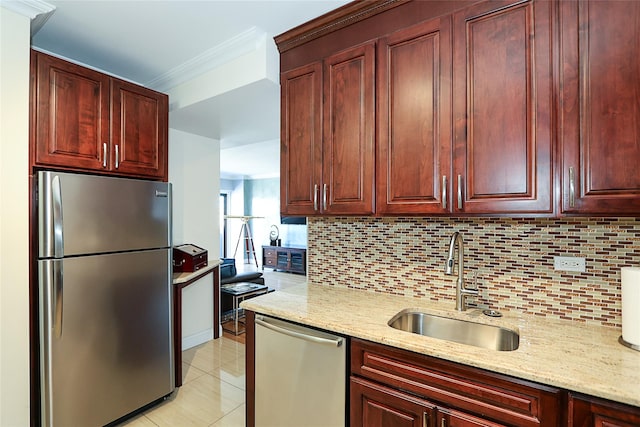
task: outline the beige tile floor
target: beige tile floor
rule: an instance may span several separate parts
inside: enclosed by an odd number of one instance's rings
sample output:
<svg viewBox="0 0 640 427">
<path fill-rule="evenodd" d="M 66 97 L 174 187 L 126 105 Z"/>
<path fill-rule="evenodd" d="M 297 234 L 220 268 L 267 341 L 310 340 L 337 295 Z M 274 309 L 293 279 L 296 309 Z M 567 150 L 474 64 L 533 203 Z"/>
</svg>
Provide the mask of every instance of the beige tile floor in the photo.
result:
<svg viewBox="0 0 640 427">
<path fill-rule="evenodd" d="M 166 400 L 123 424 L 127 427 L 245 427 L 245 347 L 242 341 L 226 335 L 220 338 L 183 351 L 183 385 L 179 388 Z M 277 290 L 306 282 L 306 276 L 276 272 L 264 269 L 265 284 Z M 238 264 L 239 270 L 247 271 L 256 270 L 255 266 Z"/>
</svg>

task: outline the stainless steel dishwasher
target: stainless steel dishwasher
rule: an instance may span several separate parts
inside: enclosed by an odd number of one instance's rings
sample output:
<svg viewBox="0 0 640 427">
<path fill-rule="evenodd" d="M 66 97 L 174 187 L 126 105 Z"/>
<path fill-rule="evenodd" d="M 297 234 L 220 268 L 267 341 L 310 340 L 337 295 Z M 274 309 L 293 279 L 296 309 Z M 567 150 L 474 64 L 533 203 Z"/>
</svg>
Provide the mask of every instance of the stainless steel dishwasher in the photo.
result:
<svg viewBox="0 0 640 427">
<path fill-rule="evenodd" d="M 344 426 L 346 418 L 345 410 L 346 388 L 346 364 L 347 342 L 346 338 L 326 333 L 262 315 L 255 315 L 255 427 L 265 427 Z"/>
</svg>

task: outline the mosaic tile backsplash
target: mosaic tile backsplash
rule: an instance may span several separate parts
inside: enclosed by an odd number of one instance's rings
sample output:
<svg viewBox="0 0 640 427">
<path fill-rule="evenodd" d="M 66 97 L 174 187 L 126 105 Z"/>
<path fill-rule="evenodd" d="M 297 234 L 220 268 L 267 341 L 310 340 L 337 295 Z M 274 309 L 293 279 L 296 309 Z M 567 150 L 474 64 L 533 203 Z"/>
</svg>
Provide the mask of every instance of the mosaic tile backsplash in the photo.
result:
<svg viewBox="0 0 640 427">
<path fill-rule="evenodd" d="M 503 310 L 513 310 L 536 315 L 616 327 L 621 327 L 621 294 L 620 269 L 624 266 L 640 266 L 640 218 L 519 219 L 489 218 L 368 218 L 331 217 L 308 219 L 308 280 L 311 285 L 326 285 L 438 300 L 450 300 L 455 307 L 455 276 L 444 275 L 444 268 L 451 234 L 455 231 L 462 233 L 464 241 L 465 279 L 468 285 L 478 284 L 480 296 L 469 301 L 480 306 Z M 576 256 L 586 258 L 586 273 L 555 271 L 553 267 L 554 256 Z"/>
</svg>

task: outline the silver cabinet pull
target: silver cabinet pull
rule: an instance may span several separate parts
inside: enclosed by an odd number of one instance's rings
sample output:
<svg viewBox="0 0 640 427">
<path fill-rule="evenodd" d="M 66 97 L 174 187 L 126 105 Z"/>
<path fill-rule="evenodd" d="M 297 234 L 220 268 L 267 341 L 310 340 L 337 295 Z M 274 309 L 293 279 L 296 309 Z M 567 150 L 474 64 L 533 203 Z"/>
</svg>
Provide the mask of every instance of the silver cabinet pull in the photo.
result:
<svg viewBox="0 0 640 427">
<path fill-rule="evenodd" d="M 115 168 L 118 169 L 119 167 L 119 145 L 115 145 Z"/>
<path fill-rule="evenodd" d="M 446 420 L 447 419 L 443 418 L 441 420 L 441 427 L 446 427 Z"/>
<path fill-rule="evenodd" d="M 442 181 L 442 207 L 445 211 L 447 208 L 447 176 L 443 174 Z"/>
<path fill-rule="evenodd" d="M 427 412 L 423 412 L 423 427 L 429 427 L 429 413 Z"/>
<path fill-rule="evenodd" d="M 103 168 L 106 168 L 107 164 L 107 144 L 105 143 L 103 143 L 103 165 L 102 163 Z"/>
<path fill-rule="evenodd" d="M 318 209 L 318 186 L 316 183 L 314 186 L 313 195 L 313 199 L 314 211 L 317 211 Z"/>
<path fill-rule="evenodd" d="M 327 209 L 327 205 L 328 189 L 328 185 L 325 183 L 323 186 L 323 202 L 322 207 L 323 205 L 323 211 L 326 211 Z"/>
<path fill-rule="evenodd" d="M 458 179 L 457 197 L 457 201 L 458 209 L 462 209 L 463 208 L 462 195 L 462 175 L 458 175 L 457 179 Z"/>
<path fill-rule="evenodd" d="M 569 206 L 572 208 L 576 207 L 575 206 L 575 178 L 574 169 L 573 167 L 569 167 Z"/>
</svg>

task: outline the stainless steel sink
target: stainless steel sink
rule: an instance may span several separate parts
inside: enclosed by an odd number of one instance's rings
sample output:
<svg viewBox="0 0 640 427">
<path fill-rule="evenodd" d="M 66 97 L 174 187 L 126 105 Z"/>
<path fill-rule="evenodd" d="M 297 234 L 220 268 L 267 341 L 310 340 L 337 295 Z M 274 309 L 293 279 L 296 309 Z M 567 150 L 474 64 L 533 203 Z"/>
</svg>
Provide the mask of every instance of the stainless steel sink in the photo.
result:
<svg viewBox="0 0 640 427">
<path fill-rule="evenodd" d="M 512 351 L 517 349 L 519 345 L 519 334 L 515 331 L 501 327 L 456 319 L 438 316 L 416 311 L 403 311 L 395 315 L 387 324 L 396 329 L 430 337 L 498 351 Z"/>
</svg>

